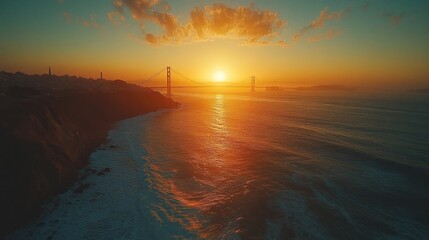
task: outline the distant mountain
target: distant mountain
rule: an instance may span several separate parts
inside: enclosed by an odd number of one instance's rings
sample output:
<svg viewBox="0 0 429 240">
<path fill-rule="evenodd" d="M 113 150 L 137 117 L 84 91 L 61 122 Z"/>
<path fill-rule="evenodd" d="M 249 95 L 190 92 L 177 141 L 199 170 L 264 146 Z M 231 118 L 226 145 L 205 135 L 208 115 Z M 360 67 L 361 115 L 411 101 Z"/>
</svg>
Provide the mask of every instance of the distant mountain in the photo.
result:
<svg viewBox="0 0 429 240">
<path fill-rule="evenodd" d="M 316 85 L 318 86 L 304 87 L 299 87 L 295 88 L 296 90 L 305 91 L 354 91 L 357 89 L 341 85 Z"/>
<path fill-rule="evenodd" d="M 408 91 L 411 91 L 409 92 L 423 93 L 429 93 L 429 89 L 413 89 Z"/>
</svg>

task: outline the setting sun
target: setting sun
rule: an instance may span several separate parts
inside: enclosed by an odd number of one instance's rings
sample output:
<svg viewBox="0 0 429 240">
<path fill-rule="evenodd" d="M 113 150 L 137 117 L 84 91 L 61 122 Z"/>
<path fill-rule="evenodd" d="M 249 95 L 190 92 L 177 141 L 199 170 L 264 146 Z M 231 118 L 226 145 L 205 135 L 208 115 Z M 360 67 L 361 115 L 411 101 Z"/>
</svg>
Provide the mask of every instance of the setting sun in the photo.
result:
<svg viewBox="0 0 429 240">
<path fill-rule="evenodd" d="M 0 7 L 0 239 L 58 239 L 69 240 L 90 238 L 167 239 L 393 239 L 429 239 L 429 153 L 429 0 L 357 0 L 299 1 L 293 0 L 57 0 L 2 0 Z"/>
<path fill-rule="evenodd" d="M 219 70 L 215 72 L 213 78 L 214 81 L 217 82 L 223 82 L 225 79 L 225 73 L 223 71 Z"/>
</svg>

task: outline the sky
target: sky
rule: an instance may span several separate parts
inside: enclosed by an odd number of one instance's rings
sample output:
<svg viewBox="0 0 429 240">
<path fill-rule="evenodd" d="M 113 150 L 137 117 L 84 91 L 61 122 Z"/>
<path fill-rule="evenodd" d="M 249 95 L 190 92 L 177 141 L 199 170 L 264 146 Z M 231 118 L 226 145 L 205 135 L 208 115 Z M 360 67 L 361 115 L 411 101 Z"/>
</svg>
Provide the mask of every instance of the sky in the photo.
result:
<svg viewBox="0 0 429 240">
<path fill-rule="evenodd" d="M 412 88 L 429 88 L 429 1 L 406 0 L 316 0 L 312 1 L 292 0 L 257 0 L 253 1 L 233 0 L 225 1 L 155 0 L 6 0 L 0 3 L 0 70 L 11 72 L 20 71 L 32 74 L 46 73 L 49 65 L 57 76 L 66 74 L 96 78 L 102 70 L 106 78 L 139 81 L 146 79 L 167 66 L 171 66 L 188 77 L 200 81 L 213 81 L 216 74 L 223 72 L 226 81 L 242 81 L 255 74 L 259 83 L 275 84 L 287 86 L 329 84 L 339 84 L 357 87 L 389 89 Z"/>
</svg>

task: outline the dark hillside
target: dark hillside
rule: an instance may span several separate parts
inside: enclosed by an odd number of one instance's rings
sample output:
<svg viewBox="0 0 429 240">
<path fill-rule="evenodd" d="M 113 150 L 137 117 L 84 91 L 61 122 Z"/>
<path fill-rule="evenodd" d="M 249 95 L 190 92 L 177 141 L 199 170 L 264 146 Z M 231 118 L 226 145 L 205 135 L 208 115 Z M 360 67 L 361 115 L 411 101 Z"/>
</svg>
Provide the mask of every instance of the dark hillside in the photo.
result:
<svg viewBox="0 0 429 240">
<path fill-rule="evenodd" d="M 107 132 L 117 121 L 165 108 L 177 108 L 177 103 L 157 92 L 121 81 L 91 80 L 73 77 L 33 76 L 22 74 L 12 74 L 1 72 L 0 77 L 0 179 L 1 188 L 0 207 L 1 236 L 30 220 L 39 214 L 41 205 L 54 195 L 64 190 L 75 181 L 79 170 L 87 164 L 89 154 L 98 146 L 106 140 Z"/>
</svg>

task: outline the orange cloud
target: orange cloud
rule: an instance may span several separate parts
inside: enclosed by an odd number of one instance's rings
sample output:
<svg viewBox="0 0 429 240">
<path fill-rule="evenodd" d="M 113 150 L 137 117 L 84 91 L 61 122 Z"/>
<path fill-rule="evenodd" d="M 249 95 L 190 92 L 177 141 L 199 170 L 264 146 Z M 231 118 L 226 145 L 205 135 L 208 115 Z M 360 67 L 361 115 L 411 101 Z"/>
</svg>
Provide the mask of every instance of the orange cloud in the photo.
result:
<svg viewBox="0 0 429 240">
<path fill-rule="evenodd" d="M 303 35 L 307 34 L 310 31 L 316 29 L 323 28 L 326 22 L 332 20 L 338 20 L 340 19 L 352 9 L 339 10 L 341 11 L 335 12 L 329 12 L 328 8 L 324 8 L 326 9 L 321 10 L 319 16 L 308 25 L 303 28 L 297 33 L 293 37 L 295 41 L 299 41 Z"/>
<path fill-rule="evenodd" d="M 175 44 L 187 42 L 211 40 L 217 38 L 226 38 L 239 39 L 243 44 L 250 45 L 271 45 L 288 46 L 284 41 L 275 41 L 274 39 L 286 26 L 286 21 L 279 18 L 277 12 L 258 10 L 253 7 L 246 7 L 242 6 L 233 8 L 221 3 L 200 7 L 196 7 L 191 10 L 189 21 L 182 25 L 178 20 L 176 16 L 170 13 L 171 7 L 168 3 L 160 0 L 114 0 L 114 5 L 119 13 L 123 15 L 126 9 L 130 10 L 132 18 L 142 24 L 149 21 L 158 25 L 163 29 L 163 33 L 156 35 L 152 33 L 145 33 L 145 41 L 153 45 L 171 44 Z"/>
</svg>

